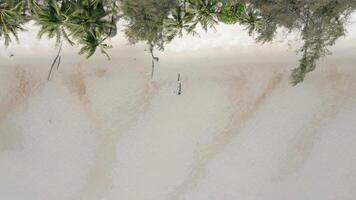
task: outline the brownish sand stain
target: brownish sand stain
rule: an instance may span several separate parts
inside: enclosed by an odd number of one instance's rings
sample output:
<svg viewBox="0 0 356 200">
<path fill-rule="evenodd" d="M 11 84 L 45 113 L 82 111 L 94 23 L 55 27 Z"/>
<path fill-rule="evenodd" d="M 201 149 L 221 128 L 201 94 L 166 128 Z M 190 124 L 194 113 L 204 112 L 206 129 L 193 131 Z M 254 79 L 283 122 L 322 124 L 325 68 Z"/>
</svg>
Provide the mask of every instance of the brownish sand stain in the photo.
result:
<svg viewBox="0 0 356 200">
<path fill-rule="evenodd" d="M 35 94 L 39 91 L 44 82 L 41 82 L 41 79 L 37 78 L 31 73 L 20 67 L 16 67 L 14 71 L 15 75 L 13 81 L 13 88 L 11 88 L 11 93 L 9 93 L 9 97 L 4 100 L 0 102 L 0 151 L 21 149 L 21 141 L 23 138 L 22 131 L 14 124 L 9 124 L 5 121 L 1 121 L 17 108 L 22 105 L 26 105 L 29 99 Z"/>
<path fill-rule="evenodd" d="M 31 95 L 36 91 L 38 91 L 38 90 L 43 83 L 39 78 L 35 78 L 31 73 L 20 67 L 16 67 L 15 72 L 15 79 L 13 85 L 15 86 L 12 91 L 12 96 L 8 98 L 9 100 L 1 103 L 0 107 L 1 109 L 0 116 L 0 120 L 7 116 L 7 115 L 19 105 L 26 102 Z"/>
<path fill-rule="evenodd" d="M 107 72 L 107 69 L 99 69 L 94 72 L 95 76 L 100 78 L 104 76 Z"/>
<path fill-rule="evenodd" d="M 116 148 L 116 144 L 119 138 L 122 134 L 127 132 L 130 128 L 135 126 L 141 115 L 145 113 L 151 103 L 151 101 L 158 88 L 153 86 L 149 88 L 142 94 L 143 98 L 141 98 L 133 104 L 137 106 L 134 112 L 128 114 L 128 116 L 132 116 L 130 120 L 118 129 L 108 131 L 103 130 L 103 132 L 98 135 L 98 141 L 100 141 L 96 150 L 96 160 L 94 165 L 91 169 L 87 177 L 87 183 L 81 193 L 81 199 L 92 200 L 101 199 L 103 194 L 110 188 L 113 182 L 113 178 L 112 173 L 114 169 L 117 157 Z"/>
<path fill-rule="evenodd" d="M 73 74 L 70 74 L 66 81 L 69 88 L 77 97 L 81 103 L 84 111 L 87 115 L 89 120 L 93 123 L 94 126 L 99 127 L 100 127 L 100 123 L 95 113 L 92 108 L 91 102 L 88 96 L 88 91 L 87 84 L 85 79 L 85 75 L 81 71 L 79 67 Z"/>
<path fill-rule="evenodd" d="M 74 74 L 70 75 L 69 80 L 70 87 L 71 87 L 73 91 L 77 94 L 81 102 L 82 102 L 85 104 L 91 103 L 90 102 L 87 96 L 87 87 L 82 73 L 78 71 Z"/>
<path fill-rule="evenodd" d="M 232 88 L 233 92 L 230 97 L 231 101 L 233 102 L 232 107 L 234 111 L 225 127 L 220 134 L 213 138 L 211 143 L 202 149 L 192 165 L 192 170 L 181 184 L 175 188 L 173 192 L 168 195 L 167 199 L 172 200 L 176 200 L 181 199 L 181 196 L 190 191 L 192 191 L 205 176 L 207 162 L 209 162 L 225 149 L 225 148 L 238 134 L 244 126 L 246 122 L 254 116 L 268 98 L 283 80 L 283 74 L 275 74 L 267 85 L 257 97 L 253 98 L 250 97 L 247 85 L 245 78 L 240 79 L 236 79 L 230 83 L 230 87 Z M 242 97 L 248 97 L 245 99 Z"/>
<path fill-rule="evenodd" d="M 88 90 L 84 75 L 79 67 L 77 72 L 71 75 L 68 80 L 68 84 L 72 91 L 77 95 L 90 119 L 97 130 L 97 134 L 96 134 L 98 143 L 96 149 L 95 158 L 95 162 L 89 171 L 86 180 L 86 182 L 79 194 L 78 199 L 92 200 L 101 199 L 102 195 L 109 189 L 113 182 L 113 178 L 112 173 L 114 169 L 117 156 L 116 149 L 116 144 L 120 136 L 127 131 L 136 124 L 142 114 L 145 113 L 150 105 L 154 95 L 159 91 L 159 86 L 148 80 L 146 86 L 142 91 L 142 93 L 138 94 L 137 101 L 132 103 L 135 105 L 133 111 L 126 108 L 127 115 L 130 119 L 124 124 L 122 124 L 118 127 L 107 127 L 107 122 L 97 116 L 93 110 L 90 99 L 88 97 L 87 90 Z M 98 77 L 105 76 L 107 70 L 102 69 L 94 72 L 94 75 Z M 88 74 L 88 76 L 92 76 L 93 74 Z"/>
<path fill-rule="evenodd" d="M 103 187 L 111 183 L 110 176 L 112 170 L 110 166 L 110 161 L 115 155 L 115 150 L 113 145 L 111 145 L 111 135 L 104 130 L 103 126 L 103 122 L 101 121 L 93 110 L 90 98 L 88 96 L 88 91 L 87 84 L 85 79 L 87 78 L 82 71 L 83 71 L 80 64 L 77 69 L 74 73 L 69 75 L 66 82 L 70 91 L 78 98 L 79 102 L 81 102 L 83 110 L 87 114 L 88 119 L 97 131 L 96 133 L 98 144 L 95 155 L 95 162 L 93 167 L 89 171 L 85 185 L 82 192 L 78 195 L 81 196 L 77 199 L 99 199 L 94 195 L 98 195 L 99 191 L 104 191 Z"/>
<path fill-rule="evenodd" d="M 307 124 L 303 130 L 299 132 L 294 139 L 294 143 L 287 152 L 285 158 L 280 165 L 279 173 L 274 177 L 275 181 L 279 181 L 284 180 L 291 175 L 294 174 L 303 168 L 308 159 L 311 154 L 318 137 L 319 131 L 327 121 L 333 119 L 337 114 L 340 107 L 350 98 L 355 99 L 356 95 L 355 77 L 354 79 L 351 74 L 340 73 L 335 69 L 330 71 L 322 81 L 318 83 L 317 88 L 320 88 L 320 98 L 324 100 L 324 101 L 317 113 L 314 114 L 314 118 Z"/>
</svg>

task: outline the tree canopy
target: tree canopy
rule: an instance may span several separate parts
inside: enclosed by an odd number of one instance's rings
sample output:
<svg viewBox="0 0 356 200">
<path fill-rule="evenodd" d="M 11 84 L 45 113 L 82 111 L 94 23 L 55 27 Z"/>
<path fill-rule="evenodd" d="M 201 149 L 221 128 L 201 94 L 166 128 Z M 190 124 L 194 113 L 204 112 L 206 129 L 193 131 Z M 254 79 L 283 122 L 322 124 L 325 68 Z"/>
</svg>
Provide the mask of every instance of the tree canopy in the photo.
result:
<svg viewBox="0 0 356 200">
<path fill-rule="evenodd" d="M 316 67 L 318 59 L 328 54 L 328 47 L 334 44 L 336 40 L 345 34 L 345 25 L 349 17 L 356 7 L 356 2 L 349 0 L 315 0 L 311 1 L 295 0 L 165 0 L 35 0 L 0 0 L 0 37 L 7 47 L 13 40 L 18 41 L 18 33 L 24 30 L 24 24 L 29 21 L 35 21 L 40 28 L 38 38 L 46 37 L 55 39 L 58 46 L 64 42 L 74 45 L 81 45 L 79 53 L 84 55 L 89 59 L 98 49 L 109 57 L 106 50 L 111 47 L 107 40 L 117 34 L 117 23 L 120 19 L 124 21 L 123 29 L 130 43 L 134 44 L 141 41 L 145 42 L 152 48 L 163 50 L 166 44 L 170 42 L 176 37 L 182 37 L 187 34 L 197 35 L 196 29 L 201 28 L 206 31 L 212 29 L 220 23 L 229 24 L 239 24 L 245 27 L 251 36 L 255 37 L 257 42 L 265 43 L 273 40 L 278 29 L 283 28 L 291 32 L 298 32 L 303 42 L 302 46 L 298 51 L 302 55 L 298 66 L 292 71 L 291 82 L 294 86 L 303 81 L 307 73 L 313 71 Z"/>
</svg>

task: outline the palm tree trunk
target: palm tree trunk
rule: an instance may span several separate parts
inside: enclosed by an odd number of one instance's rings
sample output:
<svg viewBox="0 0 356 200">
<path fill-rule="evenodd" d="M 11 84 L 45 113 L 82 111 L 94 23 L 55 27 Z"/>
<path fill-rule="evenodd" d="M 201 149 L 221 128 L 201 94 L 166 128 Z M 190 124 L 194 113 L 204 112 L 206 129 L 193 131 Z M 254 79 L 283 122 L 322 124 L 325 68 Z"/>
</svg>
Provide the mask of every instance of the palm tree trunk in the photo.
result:
<svg viewBox="0 0 356 200">
<path fill-rule="evenodd" d="M 154 45 L 150 44 L 150 52 L 152 59 L 158 62 L 159 61 L 159 57 L 154 56 Z"/>
<path fill-rule="evenodd" d="M 154 76 L 155 67 L 154 60 L 152 60 L 152 64 L 151 75 L 151 80 L 153 80 Z"/>
<path fill-rule="evenodd" d="M 47 80 L 49 81 L 51 77 L 54 66 L 57 64 L 57 69 L 58 71 L 61 60 L 61 54 L 60 56 L 62 49 L 63 41 L 62 41 L 59 47 L 59 49 L 56 56 L 51 65 L 50 70 L 48 74 Z"/>
</svg>

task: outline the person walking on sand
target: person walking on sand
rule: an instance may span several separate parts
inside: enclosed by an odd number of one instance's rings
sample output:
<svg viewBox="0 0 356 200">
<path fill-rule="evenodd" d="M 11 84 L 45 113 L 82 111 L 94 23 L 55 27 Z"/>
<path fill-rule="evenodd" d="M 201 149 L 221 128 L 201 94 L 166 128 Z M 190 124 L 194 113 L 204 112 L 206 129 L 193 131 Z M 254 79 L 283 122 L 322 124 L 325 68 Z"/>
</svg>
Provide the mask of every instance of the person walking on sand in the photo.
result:
<svg viewBox="0 0 356 200">
<path fill-rule="evenodd" d="M 182 88 L 181 77 L 180 73 L 178 73 L 178 77 L 177 82 L 178 82 L 177 95 L 181 95 L 182 93 Z"/>
</svg>

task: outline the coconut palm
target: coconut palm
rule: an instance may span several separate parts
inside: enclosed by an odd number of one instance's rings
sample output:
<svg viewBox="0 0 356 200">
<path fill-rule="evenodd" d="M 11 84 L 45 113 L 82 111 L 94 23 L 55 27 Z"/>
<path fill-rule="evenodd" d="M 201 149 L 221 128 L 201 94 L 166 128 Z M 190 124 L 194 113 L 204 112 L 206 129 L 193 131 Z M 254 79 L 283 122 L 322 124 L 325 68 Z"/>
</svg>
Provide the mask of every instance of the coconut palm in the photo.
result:
<svg viewBox="0 0 356 200">
<path fill-rule="evenodd" d="M 73 10 L 73 6 L 72 2 L 68 0 L 58 1 L 54 0 L 50 0 L 47 4 L 42 6 L 40 9 L 36 9 L 36 19 L 37 23 L 41 28 L 37 35 L 40 39 L 43 35 L 47 35 L 50 38 L 56 38 L 56 45 L 60 44 L 63 38 L 66 39 L 72 46 L 74 43 L 70 38 L 67 32 L 66 27 L 69 22 L 69 16 Z"/>
<path fill-rule="evenodd" d="M 41 3 L 43 3 L 44 2 L 40 2 L 37 0 L 19 0 L 21 1 L 23 5 L 22 4 L 23 8 L 22 6 L 23 11 L 23 15 L 26 15 L 29 20 L 33 18 L 30 18 L 35 15 L 37 11 L 41 9 Z"/>
<path fill-rule="evenodd" d="M 70 23 L 68 26 L 74 36 L 80 37 L 83 34 L 95 30 L 108 35 L 109 31 L 114 28 L 109 16 L 109 12 L 106 11 L 102 1 L 96 0 L 84 0 L 80 1 L 77 1 L 75 10 L 70 16 Z"/>
<path fill-rule="evenodd" d="M 22 3 L 17 1 L 4 0 L 0 0 L 0 37 L 3 37 L 5 46 L 8 46 L 11 41 L 12 41 L 11 36 L 18 40 L 18 31 L 23 30 L 22 26 L 25 20 L 23 14 L 22 16 L 20 11 Z"/>
<path fill-rule="evenodd" d="M 98 47 L 100 48 L 101 52 L 108 56 L 106 51 L 110 46 L 104 43 L 107 38 L 113 36 L 113 30 L 116 30 L 115 21 L 112 20 L 113 17 L 108 15 L 111 13 L 106 10 L 104 5 L 104 1 L 96 0 L 85 0 L 81 1 L 76 3 L 76 9 L 70 16 L 70 22 L 67 26 L 71 32 L 71 35 L 78 40 L 81 45 L 83 45 L 80 51 L 80 54 L 84 54 L 88 57 L 92 56 L 95 52 Z"/>
<path fill-rule="evenodd" d="M 106 38 L 104 37 L 103 39 L 102 33 L 96 30 L 85 33 L 84 36 L 83 34 L 79 42 L 84 46 L 80 49 L 80 50 L 79 54 L 83 55 L 83 54 L 88 58 L 92 56 L 96 51 L 99 48 L 101 52 L 102 53 L 107 56 L 108 59 L 110 59 L 110 57 L 108 53 L 107 54 L 107 49 L 111 48 L 111 46 L 104 43 L 104 42 Z"/>
<path fill-rule="evenodd" d="M 37 2 L 30 2 L 33 7 L 28 7 L 33 10 L 29 10 L 35 17 L 36 22 L 41 27 L 37 37 L 42 38 L 45 34 L 50 38 L 55 38 L 56 42 L 56 45 L 60 45 L 59 46 L 57 54 L 53 60 L 48 75 L 48 80 L 50 80 L 54 67 L 56 65 L 58 70 L 62 58 L 61 54 L 62 50 L 63 40 L 64 38 L 69 44 L 73 45 L 74 43 L 67 32 L 66 26 L 69 22 L 69 15 L 73 12 L 74 8 L 74 4 L 69 0 L 55 1 L 57 0 L 51 0 L 41 5 L 35 3 Z"/>
<path fill-rule="evenodd" d="M 219 21 L 220 21 L 226 24 L 235 24 L 240 21 L 243 17 L 245 13 L 246 8 L 246 4 L 242 2 L 236 2 L 232 0 L 230 0 L 225 2 L 224 2 L 221 10 L 218 17 L 219 17 Z"/>
<path fill-rule="evenodd" d="M 195 16 L 191 13 L 187 12 L 181 6 L 177 6 L 172 12 L 171 16 L 167 19 L 165 20 L 164 25 L 167 32 L 167 37 L 169 42 L 170 41 L 176 36 L 182 37 L 184 32 L 188 33 L 189 34 L 196 34 L 196 33 L 192 27 L 192 21 L 194 17 Z"/>
<path fill-rule="evenodd" d="M 214 28 L 216 24 L 218 24 L 217 16 L 219 11 L 220 4 L 219 1 L 215 0 L 189 0 L 189 5 L 187 10 L 193 13 L 195 17 L 194 18 L 193 20 L 194 22 L 191 28 L 191 30 L 195 28 L 197 24 L 200 24 L 205 31 L 207 31 L 209 27 L 210 28 Z"/>
</svg>

